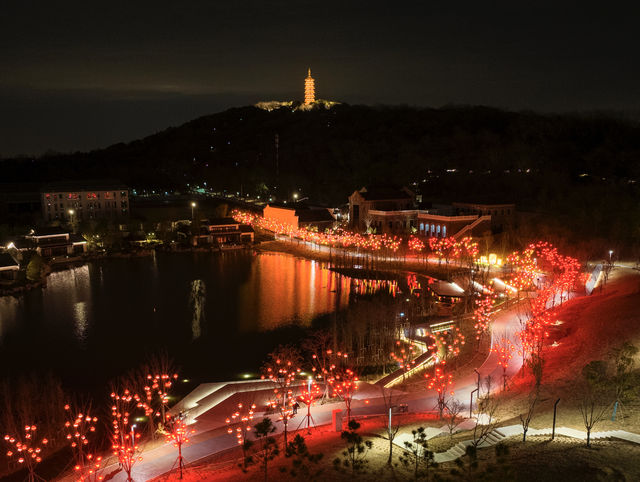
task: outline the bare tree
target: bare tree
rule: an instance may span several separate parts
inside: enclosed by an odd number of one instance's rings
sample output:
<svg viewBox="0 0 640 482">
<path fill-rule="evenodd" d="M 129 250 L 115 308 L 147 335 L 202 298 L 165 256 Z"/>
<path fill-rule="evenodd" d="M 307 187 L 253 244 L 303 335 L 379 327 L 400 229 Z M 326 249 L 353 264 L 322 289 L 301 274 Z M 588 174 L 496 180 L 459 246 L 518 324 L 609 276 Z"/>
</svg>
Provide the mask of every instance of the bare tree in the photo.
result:
<svg viewBox="0 0 640 482">
<path fill-rule="evenodd" d="M 587 447 L 591 447 L 591 432 L 594 427 L 605 418 L 607 412 L 610 406 L 609 404 L 601 404 L 593 394 L 589 393 L 584 395 L 581 401 L 580 407 L 580 411 L 583 419 L 583 423 L 587 432 L 587 436 L 586 441 Z"/>
<path fill-rule="evenodd" d="M 396 394 L 393 389 L 387 389 L 380 386 L 385 407 L 385 410 L 388 415 L 388 421 L 386 431 L 387 437 L 386 437 L 389 442 L 389 452 L 387 464 L 391 466 L 392 465 L 393 447 L 393 442 L 400 428 L 400 424 L 397 420 L 393 423 L 393 409 L 397 407 L 400 400 L 399 394 Z"/>
<path fill-rule="evenodd" d="M 476 448 L 482 443 L 497 426 L 498 420 L 496 416 L 499 405 L 498 400 L 489 393 L 484 397 L 478 399 L 478 415 L 476 419 L 476 423 L 473 430 L 473 438 L 472 445 Z"/>
<path fill-rule="evenodd" d="M 545 359 L 542 355 L 542 351 L 531 353 L 529 360 L 527 361 L 527 365 L 530 369 L 535 381 L 534 389 L 537 393 L 540 391 L 544 368 L 545 363 Z"/>
<path fill-rule="evenodd" d="M 584 381 L 582 387 L 582 394 L 579 408 L 587 434 L 586 445 L 590 448 L 591 437 L 591 433 L 594 427 L 604 419 L 608 410 L 611 405 L 610 399 L 607 395 L 609 385 L 608 381 L 606 364 L 601 361 L 592 361 L 583 368 L 582 373 Z"/>
<path fill-rule="evenodd" d="M 525 413 L 519 415 L 520 422 L 523 428 L 523 442 L 526 442 L 526 437 L 530 422 L 532 418 L 534 412 L 535 406 L 538 400 L 539 392 L 534 389 L 529 393 L 527 405 L 526 404 L 527 409 Z"/>
<path fill-rule="evenodd" d="M 638 385 L 634 375 L 635 361 L 635 357 L 639 351 L 637 347 L 627 342 L 625 342 L 622 346 L 611 351 L 610 356 L 613 362 L 613 384 L 615 388 L 615 397 L 616 409 L 618 405 L 622 406 L 625 401 L 632 400 L 638 389 Z"/>
<path fill-rule="evenodd" d="M 455 399 L 450 399 L 446 404 L 446 412 L 445 419 L 447 427 L 449 431 L 451 439 L 455 430 L 459 426 L 462 421 L 463 417 L 460 416 L 464 408 L 464 406 L 459 400 Z"/>
<path fill-rule="evenodd" d="M 36 424 L 38 428 L 38 432 L 50 440 L 49 448 L 55 449 L 66 443 L 66 439 L 61 436 L 65 418 L 65 401 L 67 397 L 64 392 L 60 381 L 52 375 L 41 378 L 34 375 L 14 379 L 8 378 L 0 382 L 0 432 L 4 434 L 12 433 L 16 434 L 24 431 L 25 426 Z"/>
</svg>

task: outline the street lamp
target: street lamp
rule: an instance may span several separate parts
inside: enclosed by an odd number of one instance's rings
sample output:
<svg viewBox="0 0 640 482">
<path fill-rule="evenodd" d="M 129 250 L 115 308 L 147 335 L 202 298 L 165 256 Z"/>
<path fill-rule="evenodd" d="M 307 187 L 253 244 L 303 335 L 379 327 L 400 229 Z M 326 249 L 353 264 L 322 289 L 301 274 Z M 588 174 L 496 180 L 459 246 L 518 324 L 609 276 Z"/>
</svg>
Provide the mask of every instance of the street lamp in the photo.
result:
<svg viewBox="0 0 640 482">
<path fill-rule="evenodd" d="M 293 196 L 294 202 L 297 202 L 298 197 L 299 197 L 298 193 L 294 193 Z"/>
<path fill-rule="evenodd" d="M 75 212 L 73 209 L 69 209 L 68 212 L 68 213 L 70 217 L 70 223 L 73 224 L 73 216 Z"/>
<path fill-rule="evenodd" d="M 191 204 L 191 208 L 192 220 L 193 222 L 194 216 L 194 210 L 197 205 L 195 201 L 194 203 L 192 200 Z"/>
<path fill-rule="evenodd" d="M 609 250 L 609 254 L 610 262 L 611 264 L 612 258 L 613 250 Z"/>
</svg>

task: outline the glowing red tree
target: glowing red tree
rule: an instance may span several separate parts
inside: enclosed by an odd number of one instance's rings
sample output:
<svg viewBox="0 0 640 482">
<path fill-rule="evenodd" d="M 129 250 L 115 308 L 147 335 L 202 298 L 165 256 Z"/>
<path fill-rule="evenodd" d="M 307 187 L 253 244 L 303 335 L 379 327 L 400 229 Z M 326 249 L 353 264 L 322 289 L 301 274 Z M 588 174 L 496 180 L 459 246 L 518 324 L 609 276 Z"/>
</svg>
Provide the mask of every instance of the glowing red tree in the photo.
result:
<svg viewBox="0 0 640 482">
<path fill-rule="evenodd" d="M 417 259 L 420 260 L 420 255 L 424 252 L 425 248 L 425 243 L 418 237 L 411 235 L 408 241 L 408 249 L 416 254 Z M 425 263 L 426 261 L 426 257 L 424 257 Z"/>
<path fill-rule="evenodd" d="M 169 418 L 168 419 L 166 438 L 168 442 L 172 443 L 174 447 L 178 449 L 178 457 L 177 461 L 179 474 L 179 479 L 183 479 L 184 459 L 182 452 L 182 448 L 184 444 L 189 443 L 189 435 L 196 431 L 189 429 L 185 422 L 184 417 L 180 416 L 173 419 Z"/>
<path fill-rule="evenodd" d="M 434 374 L 426 374 L 427 382 L 427 388 L 435 390 L 437 394 L 437 407 L 439 415 L 439 418 L 443 418 L 444 411 L 447 405 L 446 401 L 447 393 L 453 384 L 453 376 L 449 373 L 445 373 L 445 362 L 442 362 L 434 367 Z M 453 390 L 449 394 L 454 395 Z"/>
<path fill-rule="evenodd" d="M 457 327 L 452 327 L 450 330 L 444 331 L 435 335 L 435 344 L 434 351 L 437 357 L 436 364 L 441 360 L 449 360 L 455 358 L 460 352 L 462 346 L 465 345 L 465 337 L 461 330 Z M 439 353 L 443 355 L 439 357 Z"/>
<path fill-rule="evenodd" d="M 347 353 L 338 352 L 332 355 L 332 356 L 326 380 L 332 390 L 332 396 L 338 397 L 344 402 L 347 413 L 347 425 L 351 417 L 351 405 L 353 397 L 358 388 L 359 377 L 351 367 Z"/>
<path fill-rule="evenodd" d="M 476 340 L 480 340 L 484 334 L 486 334 L 489 328 L 492 310 L 496 300 L 496 296 L 492 291 L 486 295 L 475 300 L 475 309 L 473 315 L 474 327 L 476 334 Z"/>
<path fill-rule="evenodd" d="M 306 405 L 307 409 L 307 415 L 305 416 L 307 428 L 308 433 L 311 433 L 310 428 L 312 422 L 315 424 L 311 415 L 311 408 L 315 403 L 318 399 L 322 397 L 322 390 L 312 377 L 309 377 L 306 384 L 304 388 L 300 393 L 298 399 Z"/>
<path fill-rule="evenodd" d="M 10 447 L 6 454 L 7 457 L 16 461 L 27 469 L 29 482 L 33 482 L 36 480 L 46 480 L 35 473 L 36 466 L 42 461 L 42 453 L 48 444 L 48 438 L 43 438 L 38 442 L 36 433 L 37 429 L 37 425 L 25 425 L 23 434 L 15 436 L 5 435 L 4 440 Z"/>
<path fill-rule="evenodd" d="M 430 237 L 429 240 L 429 246 L 431 250 L 437 257 L 440 264 L 442 259 L 444 259 L 448 272 L 449 263 L 451 259 L 456 251 L 456 241 L 451 237 L 438 238 L 436 237 Z"/>
<path fill-rule="evenodd" d="M 507 380 L 506 372 L 509 362 L 513 358 L 513 354 L 515 350 L 514 346 L 510 339 L 504 336 L 497 340 L 491 350 L 492 352 L 496 353 L 498 360 L 497 362 L 500 367 L 502 367 L 503 390 L 506 390 L 506 378 Z"/>
<path fill-rule="evenodd" d="M 399 368 L 403 371 L 403 382 L 405 379 L 405 374 L 415 366 L 415 359 L 417 355 L 415 349 L 414 343 L 405 343 L 398 340 L 397 339 L 394 351 L 390 353 L 391 359 L 398 363 Z"/>
<path fill-rule="evenodd" d="M 130 393 L 129 390 L 124 390 L 123 395 L 118 395 L 112 392 L 111 394 L 112 402 L 111 413 L 112 411 L 112 421 L 111 438 L 113 453 L 117 458 L 122 468 L 127 475 L 127 482 L 132 481 L 131 474 L 133 467 L 137 462 L 143 459 L 139 456 L 140 450 L 137 442 L 140 437 L 140 433 L 136 433 L 136 425 L 131 423 L 131 418 L 135 409 L 141 406 L 141 401 L 139 396 Z"/>
<path fill-rule="evenodd" d="M 302 344 L 311 355 L 312 370 L 315 380 L 323 385 L 322 401 L 330 397 L 330 386 L 326 381 L 331 363 L 331 359 L 333 351 L 329 348 L 333 340 L 330 334 L 323 332 L 317 332 Z"/>
<path fill-rule="evenodd" d="M 520 341 L 520 347 L 519 352 L 523 359 L 523 369 L 528 358 L 541 367 L 543 362 L 542 353 L 544 342 L 549 335 L 548 327 L 553 323 L 549 307 L 555 305 L 556 296 L 560 294 L 561 303 L 565 296 L 574 286 L 580 275 L 580 264 L 576 259 L 561 255 L 553 245 L 547 242 L 540 242 L 530 244 L 522 253 L 514 253 L 508 258 L 508 262 L 514 267 L 515 273 L 512 282 L 519 289 L 532 288 L 539 273 L 544 272 L 546 276 L 545 281 L 539 280 L 536 287 L 538 295 L 530 301 L 531 312 L 529 317 L 521 322 L 523 328 L 518 334 Z"/>
<path fill-rule="evenodd" d="M 252 422 L 256 405 L 245 406 L 242 402 L 237 405 L 237 410 L 228 418 L 225 421 L 229 427 L 227 430 L 230 435 L 235 433 L 238 444 L 242 447 L 243 453 L 242 469 L 246 471 L 248 459 L 247 453 L 252 443 L 247 437 L 248 433 L 252 430 Z M 235 429 L 230 426 L 235 424 Z"/>
<path fill-rule="evenodd" d="M 96 430 L 95 425 L 99 418 L 90 415 L 88 408 L 81 410 L 73 408 L 68 404 L 64 407 L 67 419 L 64 425 L 66 434 L 66 438 L 72 450 L 73 455 L 75 476 L 78 481 L 88 481 L 103 480 L 104 477 L 99 474 L 102 462 L 102 457 L 95 454 L 91 451 L 90 442 L 90 437 Z"/>
<path fill-rule="evenodd" d="M 151 425 L 153 428 L 153 422 L 152 417 L 159 417 L 164 429 L 167 422 L 167 411 L 169 403 L 169 399 L 168 390 L 172 387 L 173 381 L 179 378 L 177 374 L 171 375 L 165 373 L 161 374 L 147 374 L 147 384 L 143 387 L 146 395 L 145 413 L 150 419 Z M 154 406 L 159 408 L 154 410 Z"/>
<path fill-rule="evenodd" d="M 296 403 L 294 394 L 293 394 L 295 378 L 301 370 L 299 364 L 301 358 L 297 350 L 291 347 L 281 347 L 274 352 L 270 354 L 268 359 L 263 366 L 261 379 L 270 379 L 274 384 L 274 395 L 273 399 L 269 401 L 269 406 L 278 412 L 280 416 L 279 420 L 283 422 L 284 443 L 287 447 L 288 422 L 294 416 L 293 407 Z"/>
</svg>

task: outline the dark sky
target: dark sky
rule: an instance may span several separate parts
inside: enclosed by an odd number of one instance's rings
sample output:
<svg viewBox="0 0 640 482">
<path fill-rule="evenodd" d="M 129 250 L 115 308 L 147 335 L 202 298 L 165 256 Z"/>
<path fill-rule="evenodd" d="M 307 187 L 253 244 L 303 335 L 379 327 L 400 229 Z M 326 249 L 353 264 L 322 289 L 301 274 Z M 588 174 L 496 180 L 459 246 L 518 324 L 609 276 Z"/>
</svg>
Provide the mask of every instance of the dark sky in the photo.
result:
<svg viewBox="0 0 640 482">
<path fill-rule="evenodd" d="M 640 106 L 640 3 L 605 1 L 592 5 L 585 2 L 493 1 L 376 1 L 236 0 L 178 1 L 22 1 L 3 1 L 0 16 L 0 156 L 41 153 L 48 149 L 67 151 L 95 148 L 134 139 L 221 109 L 272 99 L 301 99 L 306 68 L 311 66 L 319 97 L 353 103 L 437 106 L 448 104 L 480 104 L 517 109 L 548 111 L 616 110 L 636 112 Z"/>
</svg>

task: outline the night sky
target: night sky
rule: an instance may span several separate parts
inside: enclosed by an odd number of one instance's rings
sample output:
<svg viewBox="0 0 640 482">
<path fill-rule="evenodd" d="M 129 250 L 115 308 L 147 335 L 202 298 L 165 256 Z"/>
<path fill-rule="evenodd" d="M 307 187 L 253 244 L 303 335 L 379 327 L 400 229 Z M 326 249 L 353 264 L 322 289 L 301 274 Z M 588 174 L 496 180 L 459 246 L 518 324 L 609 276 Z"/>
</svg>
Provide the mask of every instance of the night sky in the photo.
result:
<svg viewBox="0 0 640 482">
<path fill-rule="evenodd" d="M 251 104 L 259 100 L 300 100 L 307 67 L 311 67 L 319 97 L 351 103 L 439 106 L 447 104 L 477 104 L 542 111 L 614 110 L 634 113 L 640 111 L 640 5 L 628 6 L 614 2 L 481 2 L 475 1 L 428 2 L 343 0 L 338 2 L 209 0 L 205 1 L 104 2 L 51 0 L 3 2 L 0 17 L 0 156 L 41 153 L 49 149 L 61 151 L 85 150 L 134 139 L 228 107 Z"/>
</svg>

